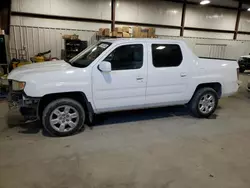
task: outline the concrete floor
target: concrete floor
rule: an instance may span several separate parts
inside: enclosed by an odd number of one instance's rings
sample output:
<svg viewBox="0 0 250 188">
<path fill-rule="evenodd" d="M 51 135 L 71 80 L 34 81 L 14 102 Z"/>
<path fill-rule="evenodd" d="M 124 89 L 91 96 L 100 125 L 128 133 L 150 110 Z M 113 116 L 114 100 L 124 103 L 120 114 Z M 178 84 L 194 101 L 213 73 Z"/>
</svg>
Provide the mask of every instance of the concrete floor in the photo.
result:
<svg viewBox="0 0 250 188">
<path fill-rule="evenodd" d="M 61 138 L 48 137 L 38 125 L 20 125 L 18 116 L 11 115 L 9 119 L 17 123 L 10 123 L 10 127 L 1 131 L 0 136 L 0 188 L 87 188 L 91 187 L 100 188 L 184 188 L 220 188 L 250 188 L 250 95 L 243 87 L 236 96 L 220 100 L 220 106 L 215 115 L 210 119 L 196 119 L 188 115 L 185 108 L 179 107 L 116 113 L 104 118 L 91 130 L 87 128 L 84 132 L 71 137 Z M 8 106 L 4 103 L 0 103 L 0 124 L 5 125 L 4 115 Z M 240 76 L 245 85 L 248 78 L 247 74 Z"/>
</svg>

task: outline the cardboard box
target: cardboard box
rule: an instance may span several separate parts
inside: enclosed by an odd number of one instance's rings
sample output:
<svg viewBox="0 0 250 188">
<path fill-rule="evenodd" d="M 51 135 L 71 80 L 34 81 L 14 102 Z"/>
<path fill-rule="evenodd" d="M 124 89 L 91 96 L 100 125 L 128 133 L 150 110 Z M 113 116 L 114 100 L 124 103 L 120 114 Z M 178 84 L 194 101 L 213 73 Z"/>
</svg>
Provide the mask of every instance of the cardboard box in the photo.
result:
<svg viewBox="0 0 250 188">
<path fill-rule="evenodd" d="M 147 38 L 148 36 L 148 32 L 144 32 L 146 31 L 142 32 L 141 31 L 140 38 Z"/>
<path fill-rule="evenodd" d="M 121 32 L 117 32 L 117 36 L 115 37 L 123 37 L 123 33 Z"/>
<path fill-rule="evenodd" d="M 123 37 L 126 38 L 130 38 L 130 34 L 126 32 L 123 32 Z"/>
<path fill-rule="evenodd" d="M 122 27 L 117 27 L 116 26 L 115 31 L 119 33 L 123 32 L 123 31 Z"/>
<path fill-rule="evenodd" d="M 130 29 L 130 27 L 122 27 L 122 31 L 128 33 L 129 33 Z"/>
<path fill-rule="evenodd" d="M 141 32 L 146 33 L 148 33 L 149 29 L 147 28 L 143 28 L 145 29 L 141 29 Z"/>
<path fill-rule="evenodd" d="M 129 27 L 129 34 L 133 35 L 132 34 L 133 32 L 133 28 L 131 27 Z"/>
<path fill-rule="evenodd" d="M 133 37 L 136 38 L 140 38 L 141 34 L 141 27 L 134 27 L 133 30 Z"/>
<path fill-rule="evenodd" d="M 155 36 L 155 28 L 148 28 L 148 37 L 150 38 L 154 38 Z"/>
<path fill-rule="evenodd" d="M 109 28 L 105 28 L 103 34 L 105 36 L 110 36 L 110 29 Z"/>
<path fill-rule="evenodd" d="M 103 36 L 104 28 L 99 28 L 99 30 L 97 34 L 99 36 Z"/>
<path fill-rule="evenodd" d="M 71 35 L 66 35 L 66 34 L 61 37 L 64 39 L 71 39 Z"/>
<path fill-rule="evenodd" d="M 113 37 L 117 37 L 117 32 L 115 31 L 113 31 L 112 34 Z"/>
</svg>

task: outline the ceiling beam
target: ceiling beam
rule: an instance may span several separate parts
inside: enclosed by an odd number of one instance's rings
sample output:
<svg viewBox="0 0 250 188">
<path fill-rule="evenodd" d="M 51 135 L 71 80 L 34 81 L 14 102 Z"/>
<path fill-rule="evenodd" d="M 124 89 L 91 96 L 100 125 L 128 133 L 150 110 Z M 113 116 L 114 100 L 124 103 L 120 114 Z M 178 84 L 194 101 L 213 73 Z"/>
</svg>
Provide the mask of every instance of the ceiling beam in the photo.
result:
<svg viewBox="0 0 250 188">
<path fill-rule="evenodd" d="M 184 36 L 184 31 L 185 23 L 186 9 L 186 4 L 187 6 L 186 1 L 184 1 L 182 9 L 182 13 L 181 24 L 180 36 Z"/>
<path fill-rule="evenodd" d="M 239 2 L 237 14 L 235 26 L 235 30 L 233 39 L 236 40 L 237 38 L 238 31 L 239 27 L 240 18 L 241 16 L 242 2 Z"/>
<path fill-rule="evenodd" d="M 228 30 L 214 29 L 205 28 L 191 27 L 186 27 L 183 29 L 188 30 L 199 31 L 210 32 L 225 33 L 234 33 L 234 31 L 232 30 Z"/>
<path fill-rule="evenodd" d="M 78 21 L 86 22 L 103 23 L 109 23 L 109 24 L 113 21 L 109 20 L 100 19 L 90 18 L 76 17 L 64 16 L 50 15 L 42 14 L 32 13 L 24 12 L 20 12 L 12 11 L 11 14 L 13 16 L 21 16 L 26 17 L 39 18 L 52 19 L 59 20 Z"/>
<path fill-rule="evenodd" d="M 116 0 L 111 0 L 111 22 L 112 20 L 111 27 L 111 28 L 112 33 L 115 29 L 115 20 L 116 6 Z"/>
</svg>

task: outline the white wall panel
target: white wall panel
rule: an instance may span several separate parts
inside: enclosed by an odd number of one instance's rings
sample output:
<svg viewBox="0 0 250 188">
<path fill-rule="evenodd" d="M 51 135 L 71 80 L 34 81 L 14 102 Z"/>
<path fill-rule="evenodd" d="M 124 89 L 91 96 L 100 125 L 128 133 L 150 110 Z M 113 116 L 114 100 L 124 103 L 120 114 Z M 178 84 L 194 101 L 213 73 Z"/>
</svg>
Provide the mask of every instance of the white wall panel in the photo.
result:
<svg viewBox="0 0 250 188">
<path fill-rule="evenodd" d="M 226 50 L 227 46 L 226 44 L 220 45 L 222 44 L 201 44 L 197 43 L 195 46 L 194 52 L 195 54 L 199 54 L 200 57 L 218 58 L 222 58 L 222 59 L 226 58 L 225 55 Z"/>
<path fill-rule="evenodd" d="M 171 25 L 176 25 L 180 26 L 181 23 L 182 5 L 183 4 L 170 2 L 162 1 L 138 0 L 133 1 L 123 0 L 119 0 L 118 2 L 117 0 L 116 13 L 116 20 L 119 21 L 128 21 L 133 22 L 150 23 L 154 24 Z"/>
<path fill-rule="evenodd" d="M 76 17 L 93 18 L 102 19 L 106 19 L 110 20 L 111 18 L 111 1 L 109 0 L 12 0 L 12 11 L 25 12 L 41 14 L 54 15 L 65 16 Z"/>
<path fill-rule="evenodd" d="M 233 59 L 237 60 L 240 56 L 245 55 L 250 53 L 250 41 L 237 41 L 231 40 L 213 39 L 209 39 L 190 37 L 183 37 L 163 36 L 158 37 L 163 39 L 178 40 L 184 40 L 189 47 L 197 56 L 201 56 L 201 57 L 207 54 L 208 57 L 212 57 L 214 58 L 219 57 L 223 57 L 222 56 L 227 59 Z M 206 46 L 213 46 L 213 48 L 211 51 L 205 52 L 204 49 L 197 49 L 197 45 L 201 45 L 202 44 Z M 221 49 L 217 47 L 217 46 L 221 46 Z M 226 46 L 225 48 L 222 46 Z"/>
<path fill-rule="evenodd" d="M 202 44 L 215 45 L 219 46 L 222 45 L 226 46 L 224 57 L 228 59 L 237 59 L 241 56 L 245 54 L 248 54 L 250 50 L 250 42 L 244 41 L 225 40 L 211 39 L 205 39 L 189 38 L 185 38 L 186 43 L 190 46 L 190 47 L 195 53 L 195 48 L 196 44 Z M 199 56 L 200 56 L 200 54 L 196 54 Z M 216 54 L 215 52 L 212 53 Z"/>
<path fill-rule="evenodd" d="M 250 35 L 242 34 L 238 34 L 237 36 L 237 40 L 250 40 Z"/>
<path fill-rule="evenodd" d="M 237 11 L 218 8 L 213 8 L 204 6 L 192 5 L 188 5 L 187 8 L 186 13 L 185 26 L 189 27 L 206 28 L 214 29 L 229 30 L 233 30 L 235 29 L 235 25 L 237 13 Z"/>
<path fill-rule="evenodd" d="M 242 4 L 242 8 L 245 10 L 248 10 L 246 9 L 250 8 L 250 5 L 248 4 Z"/>
<path fill-rule="evenodd" d="M 92 44 L 97 41 L 96 40 L 96 32 L 92 31 L 80 30 L 69 29 L 53 28 L 38 27 L 22 26 L 11 26 L 10 29 L 10 45 L 11 51 L 17 51 L 21 49 L 26 49 L 27 51 L 27 57 L 28 59 L 33 56 L 41 52 L 52 50 L 51 56 L 61 58 L 61 52 L 64 48 L 64 41 L 62 38 L 63 35 L 68 34 L 74 34 L 79 35 L 80 40 L 87 40 L 88 44 Z M 12 53 L 11 57 L 13 58 L 14 56 Z"/>
<path fill-rule="evenodd" d="M 88 22 L 71 21 L 67 21 L 50 19 L 33 18 L 29 17 L 11 16 L 11 25 L 32 26 L 30 27 L 49 27 L 56 28 L 75 29 L 87 30 L 96 31 L 102 27 L 106 28 L 110 28 L 111 26 L 111 24 L 92 23 Z"/>
<path fill-rule="evenodd" d="M 212 0 L 210 4 L 211 5 L 217 5 L 231 7 L 237 8 L 238 7 L 238 3 L 237 1 L 229 0 Z M 190 2 L 194 2 L 199 3 L 202 1 L 200 0 L 189 0 Z"/>
<path fill-rule="evenodd" d="M 48 19 L 35 18 L 15 16 L 11 16 L 10 44 L 12 51 L 18 50 L 23 48 L 27 49 L 28 57 L 29 58 L 40 52 L 46 51 L 52 49 L 52 56 L 56 57 L 61 58 L 61 50 L 64 49 L 64 42 L 62 38 L 63 34 L 77 34 L 81 40 L 87 40 L 89 44 L 93 44 L 96 40 L 96 31 L 101 27 L 109 28 L 112 26 L 109 24 L 105 24 L 84 22 L 72 21 L 67 21 Z"/>
<path fill-rule="evenodd" d="M 241 14 L 241 16 L 239 26 L 239 31 L 246 31 L 250 32 L 250 12 L 248 11 L 243 11 Z"/>
<path fill-rule="evenodd" d="M 187 37 L 196 37 L 207 38 L 226 39 L 233 39 L 233 35 L 235 34 L 231 33 L 225 33 L 211 32 L 197 31 L 189 30 L 185 30 L 184 32 L 184 36 Z"/>
<path fill-rule="evenodd" d="M 179 36 L 180 34 L 180 29 L 176 29 L 162 28 L 156 28 L 156 35 L 160 35 L 175 36 Z"/>
</svg>

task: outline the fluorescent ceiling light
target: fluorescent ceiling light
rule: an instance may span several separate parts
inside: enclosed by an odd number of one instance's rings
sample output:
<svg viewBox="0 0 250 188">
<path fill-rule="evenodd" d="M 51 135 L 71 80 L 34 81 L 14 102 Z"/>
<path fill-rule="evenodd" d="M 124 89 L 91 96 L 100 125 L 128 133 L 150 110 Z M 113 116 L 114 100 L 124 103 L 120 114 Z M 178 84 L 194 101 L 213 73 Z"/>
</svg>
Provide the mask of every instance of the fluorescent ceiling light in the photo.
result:
<svg viewBox="0 0 250 188">
<path fill-rule="evenodd" d="M 210 1 L 208 0 L 204 0 L 200 2 L 201 5 L 205 5 L 210 3 Z"/>
<path fill-rule="evenodd" d="M 160 46 L 155 49 L 160 50 L 167 48 L 164 46 Z"/>
<path fill-rule="evenodd" d="M 250 8 L 248 8 L 247 11 L 250 11 Z"/>
</svg>

